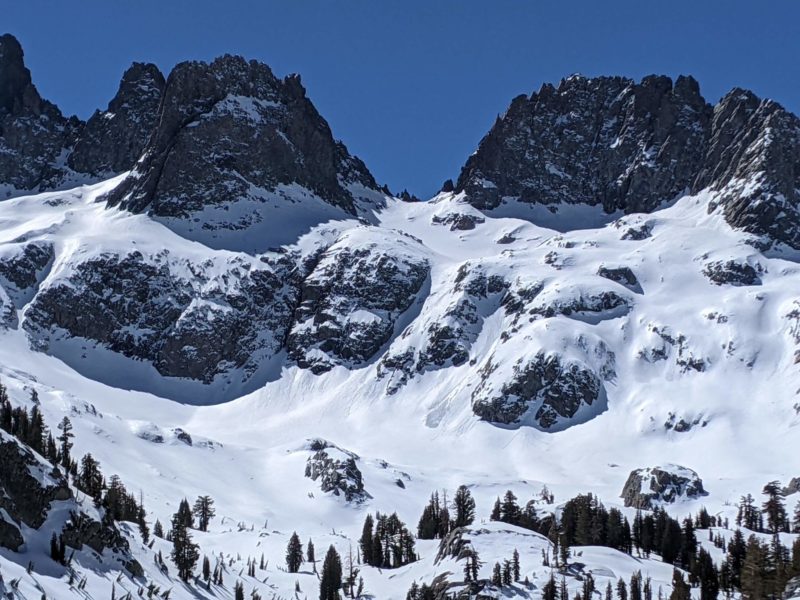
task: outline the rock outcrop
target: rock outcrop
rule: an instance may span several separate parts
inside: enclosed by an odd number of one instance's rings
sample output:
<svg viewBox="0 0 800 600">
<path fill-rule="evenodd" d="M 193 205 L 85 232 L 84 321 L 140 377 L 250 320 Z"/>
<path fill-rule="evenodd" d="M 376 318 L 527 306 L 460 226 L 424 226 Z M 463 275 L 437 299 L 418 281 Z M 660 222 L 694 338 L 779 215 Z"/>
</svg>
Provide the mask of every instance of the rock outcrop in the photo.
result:
<svg viewBox="0 0 800 600">
<path fill-rule="evenodd" d="M 427 279 L 430 267 L 419 243 L 411 237 L 388 234 L 391 244 L 386 244 L 387 234 L 370 228 L 364 228 L 348 232 L 322 255 L 313 271 L 302 283 L 301 302 L 295 313 L 295 322 L 288 338 L 289 353 L 299 366 L 320 374 L 336 365 L 359 366 L 371 359 L 392 336 L 398 319 L 413 303 Z"/>
<path fill-rule="evenodd" d="M 325 440 L 316 439 L 309 443 L 308 449 L 314 453 L 307 461 L 305 472 L 305 476 L 315 481 L 319 481 L 320 488 L 323 492 L 338 496 L 343 496 L 347 502 L 361 503 L 370 498 L 364 487 L 363 476 L 356 463 L 359 458 L 356 454 L 338 447 Z"/>
<path fill-rule="evenodd" d="M 149 362 L 165 377 L 191 378 L 209 384 L 215 377 L 240 369 L 247 378 L 280 349 L 290 325 L 298 291 L 294 262 L 283 256 L 253 262 L 235 258 L 228 262 L 198 264 L 166 254 L 151 256 L 135 251 L 124 255 L 111 254 L 94 257 L 75 266 L 73 270 L 38 293 L 29 307 L 24 325 L 36 345 L 45 350 L 64 336 L 93 341 L 124 356 Z"/>
<path fill-rule="evenodd" d="M 563 420 L 571 420 L 583 406 L 590 406 L 598 400 L 602 391 L 602 381 L 594 371 L 579 363 L 566 361 L 557 355 L 540 352 L 530 361 L 519 361 L 514 365 L 512 378 L 501 385 L 499 389 L 493 390 L 485 385 L 495 367 L 491 357 L 482 369 L 485 376 L 482 382 L 472 394 L 472 408 L 474 413 L 483 420 L 506 425 L 519 423 L 524 417 L 546 430 Z"/>
<path fill-rule="evenodd" d="M 701 479 L 696 472 L 690 469 L 676 465 L 669 464 L 655 467 L 639 469 L 632 471 L 625 484 L 621 495 L 625 506 L 641 509 L 651 509 L 660 504 L 673 503 L 683 499 L 692 499 L 707 495 Z"/>
</svg>

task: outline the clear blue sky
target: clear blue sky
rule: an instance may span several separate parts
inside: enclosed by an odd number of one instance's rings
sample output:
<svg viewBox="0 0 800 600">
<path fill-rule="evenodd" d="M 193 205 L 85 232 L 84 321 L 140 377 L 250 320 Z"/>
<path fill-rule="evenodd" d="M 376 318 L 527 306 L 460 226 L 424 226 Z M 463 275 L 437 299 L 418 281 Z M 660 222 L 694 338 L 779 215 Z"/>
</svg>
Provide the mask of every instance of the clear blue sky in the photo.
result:
<svg viewBox="0 0 800 600">
<path fill-rule="evenodd" d="M 114 93 L 123 70 L 134 60 L 155 62 L 166 72 L 177 62 L 188 59 L 208 60 L 223 53 L 235 53 L 267 62 L 278 75 L 299 72 L 314 102 L 339 138 L 367 164 L 379 181 L 428 198 L 446 178 L 454 177 L 496 117 L 516 94 L 528 93 L 577 71 L 586 75 L 617 74 L 638 78 L 650 73 L 695 75 L 707 100 L 714 102 L 733 86 L 747 87 L 800 113 L 800 1 L 796 0 L 588 0 L 584 1 L 492 0 L 320 0 L 247 1 L 177 0 L 0 0 L 0 28 L 19 37 L 25 50 L 27 63 L 42 94 L 70 114 L 86 117 L 97 107 L 104 107 Z"/>
</svg>

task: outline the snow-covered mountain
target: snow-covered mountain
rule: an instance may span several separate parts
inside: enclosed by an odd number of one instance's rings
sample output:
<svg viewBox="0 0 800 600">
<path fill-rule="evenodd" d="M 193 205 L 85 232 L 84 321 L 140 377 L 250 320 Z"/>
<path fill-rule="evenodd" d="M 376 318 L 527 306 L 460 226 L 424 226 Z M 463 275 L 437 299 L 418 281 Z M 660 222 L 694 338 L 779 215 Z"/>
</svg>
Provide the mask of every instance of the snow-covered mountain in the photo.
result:
<svg viewBox="0 0 800 600">
<path fill-rule="evenodd" d="M 92 453 L 107 477 L 116 473 L 145 509 L 144 522 L 168 524 L 181 499 L 210 495 L 218 511 L 207 531 L 192 532 L 201 552 L 223 573 L 223 584 L 181 580 L 168 556 L 173 544 L 159 537 L 145 544 L 136 526 L 95 505 L 81 480 L 64 474 L 14 437 L 0 431 L 0 590 L 14 598 L 130 597 L 229 598 L 237 581 L 265 598 L 319 598 L 317 569 L 285 570 L 285 549 L 293 531 L 315 543 L 320 563 L 329 544 L 357 558 L 365 515 L 396 512 L 413 533 L 431 492 L 467 486 L 476 503 L 476 521 L 437 540 L 416 540 L 417 560 L 396 569 L 359 565 L 364 597 L 404 599 L 412 583 L 434 585 L 437 596 L 542 598 L 551 573 L 563 577 L 572 598 L 591 574 L 599 592 L 640 570 L 669 596 L 674 567 L 653 556 L 588 545 L 573 548 L 569 566 L 555 570 L 553 541 L 544 532 L 489 519 L 495 499 L 510 489 L 544 523 L 558 521 L 571 497 L 590 492 L 633 522 L 638 510 L 663 506 L 678 519 L 706 509 L 717 519 L 711 535 L 731 541 L 740 496 L 800 476 L 797 429 L 800 418 L 800 121 L 775 103 L 736 89 L 711 107 L 692 78 L 571 78 L 514 101 L 471 156 L 457 181 L 427 202 L 403 202 L 377 184 L 365 165 L 335 139 L 294 75 L 280 80 L 265 65 L 235 57 L 179 64 L 165 79 L 153 65 L 134 64 L 108 108 L 82 123 L 38 96 L 15 38 L 0 37 L 0 184 L 8 198 L 0 202 L 0 376 L 13 406 L 40 410 L 54 435 L 66 416 L 74 429 L 73 458 Z M 500 587 L 491 585 L 492 567 L 516 551 L 520 554 L 521 581 Z M 73 553 L 67 566 L 49 558 L 48 540 L 62 530 Z M 704 531 L 697 536 L 719 566 L 725 556 Z M 475 551 L 483 564 L 470 584 L 464 569 Z M 797 535 L 782 532 L 783 544 L 791 547 Z"/>
</svg>

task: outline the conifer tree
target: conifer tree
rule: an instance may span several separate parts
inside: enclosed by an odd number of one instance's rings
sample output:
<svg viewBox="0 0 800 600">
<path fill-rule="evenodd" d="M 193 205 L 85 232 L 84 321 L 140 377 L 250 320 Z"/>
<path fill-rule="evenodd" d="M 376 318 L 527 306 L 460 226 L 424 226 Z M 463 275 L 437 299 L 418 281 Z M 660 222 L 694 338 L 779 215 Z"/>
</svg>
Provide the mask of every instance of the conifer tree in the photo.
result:
<svg viewBox="0 0 800 600">
<path fill-rule="evenodd" d="M 289 573 L 297 573 L 304 559 L 302 544 L 299 537 L 296 532 L 293 532 L 288 543 L 286 553 L 286 560 L 287 568 Z"/>
<path fill-rule="evenodd" d="M 340 598 L 339 591 L 342 585 L 342 568 L 340 556 L 332 544 L 328 550 L 323 564 L 320 583 L 320 600 L 337 600 Z"/>
<path fill-rule="evenodd" d="M 193 515 L 197 518 L 198 524 L 198 529 L 201 531 L 207 531 L 210 520 L 215 516 L 214 501 L 209 495 L 202 495 L 197 498 L 193 507 Z"/>
<path fill-rule="evenodd" d="M 373 556 L 374 548 L 373 533 L 374 521 L 371 514 L 367 514 L 362 530 L 362 535 L 359 541 L 361 549 L 361 556 L 364 563 L 370 565 L 375 565 L 377 559 Z"/>
<path fill-rule="evenodd" d="M 490 520 L 495 521 L 501 521 L 501 503 L 499 497 L 498 497 L 495 502 L 492 510 L 490 516 Z"/>
<path fill-rule="evenodd" d="M 194 521 L 193 514 L 187 499 L 184 498 L 179 504 L 179 507 L 177 512 L 173 518 L 173 527 L 177 517 L 177 521 L 186 528 L 194 528 Z"/>
<path fill-rule="evenodd" d="M 315 556 L 315 549 L 313 543 L 310 538 L 307 545 L 306 556 L 306 561 L 313 565 L 314 570 L 316 570 L 315 561 L 316 563 Z M 262 556 L 262 563 L 263 561 L 263 554 Z M 261 568 L 264 569 L 263 565 Z"/>
<path fill-rule="evenodd" d="M 502 572 L 500 564 L 496 562 L 493 568 L 492 578 L 491 580 L 494 585 L 498 587 L 501 587 L 503 583 L 502 580 Z"/>
<path fill-rule="evenodd" d="M 171 554 L 172 559 L 178 569 L 178 575 L 182 580 L 187 581 L 192 575 L 195 566 L 199 557 L 198 546 L 194 544 L 185 522 L 185 515 L 182 515 L 180 510 L 173 516 L 171 533 L 172 537 L 173 548 Z"/>
<path fill-rule="evenodd" d="M 207 556 L 204 556 L 202 566 L 202 577 L 204 581 L 208 582 L 210 578 L 211 574 L 210 567 L 210 562 Z"/>
<path fill-rule="evenodd" d="M 685 581 L 681 572 L 674 568 L 672 582 L 673 590 L 668 600 L 691 600 L 691 593 L 690 586 Z"/>
<path fill-rule="evenodd" d="M 514 582 L 520 582 L 520 559 L 519 554 L 517 549 L 515 547 L 512 557 L 511 565 L 512 569 L 513 579 Z"/>
<path fill-rule="evenodd" d="M 767 516 L 767 521 L 770 532 L 774 534 L 787 529 L 787 516 L 784 501 L 784 495 L 779 481 L 772 481 L 765 485 L 762 492 L 767 498 L 762 507 L 764 512 Z"/>
<path fill-rule="evenodd" d="M 243 585 L 241 581 L 237 581 L 234 586 L 234 600 L 244 600 L 245 596 L 244 595 L 244 589 Z"/>
<path fill-rule="evenodd" d="M 470 525 L 474 522 L 475 516 L 475 502 L 469 490 L 465 484 L 458 487 L 453 498 L 453 503 L 454 515 L 453 528 L 462 527 Z"/>
<path fill-rule="evenodd" d="M 73 446 L 72 439 L 74 435 L 72 432 L 73 427 L 69 418 L 65 416 L 57 427 L 61 432 L 57 439 L 60 443 L 60 451 L 61 465 L 67 470 L 69 470 L 71 462 L 71 450 Z"/>
<path fill-rule="evenodd" d="M 616 588 L 617 596 L 618 600 L 628 600 L 627 586 L 624 580 L 620 577 L 618 580 Z"/>
<path fill-rule="evenodd" d="M 164 534 L 163 527 L 160 521 L 156 519 L 156 521 L 153 528 L 153 535 L 159 538 L 164 538 Z"/>
<path fill-rule="evenodd" d="M 553 573 L 551 571 L 549 580 L 545 584 L 542 590 L 542 600 L 557 600 L 557 595 L 558 591 Z"/>
</svg>

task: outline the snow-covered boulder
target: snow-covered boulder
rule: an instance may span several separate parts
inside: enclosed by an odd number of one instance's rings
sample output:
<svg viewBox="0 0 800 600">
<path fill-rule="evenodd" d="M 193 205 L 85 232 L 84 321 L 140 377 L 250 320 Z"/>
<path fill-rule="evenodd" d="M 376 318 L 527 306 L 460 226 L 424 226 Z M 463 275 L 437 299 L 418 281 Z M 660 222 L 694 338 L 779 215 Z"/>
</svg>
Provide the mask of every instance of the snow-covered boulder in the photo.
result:
<svg viewBox="0 0 800 600">
<path fill-rule="evenodd" d="M 707 495 L 702 481 L 696 472 L 688 468 L 672 464 L 666 464 L 661 466 L 638 469 L 631 472 L 624 486 L 621 496 L 626 507 L 633 507 L 641 509 L 651 509 L 660 503 L 672 503 L 685 499 L 692 499 Z"/>
<path fill-rule="evenodd" d="M 315 481 L 319 481 L 320 489 L 335 496 L 343 496 L 347 502 L 361 503 L 371 497 L 364 487 L 363 475 L 356 464 L 360 457 L 352 452 L 339 447 L 325 440 L 316 439 L 310 441 L 307 448 L 314 453 L 307 460 L 305 471 L 305 476 Z"/>
</svg>

